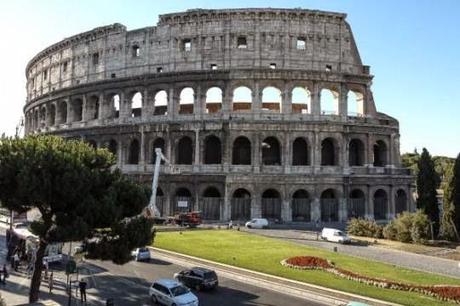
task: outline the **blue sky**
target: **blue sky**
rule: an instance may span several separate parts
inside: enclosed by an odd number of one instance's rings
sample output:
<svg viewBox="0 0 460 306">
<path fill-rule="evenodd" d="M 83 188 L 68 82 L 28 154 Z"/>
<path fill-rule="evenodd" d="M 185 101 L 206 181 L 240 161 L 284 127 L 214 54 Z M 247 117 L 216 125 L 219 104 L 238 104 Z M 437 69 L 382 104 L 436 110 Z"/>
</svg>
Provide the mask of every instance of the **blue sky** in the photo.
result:
<svg viewBox="0 0 460 306">
<path fill-rule="evenodd" d="M 192 8 L 273 7 L 317 9 L 347 13 L 364 65 L 371 65 L 371 73 L 375 76 L 373 84 L 374 99 L 378 110 L 397 118 L 400 122 L 401 152 L 408 152 L 425 147 L 434 155 L 456 156 L 460 151 L 460 102 L 458 91 L 460 87 L 460 17 L 460 0 L 388 0 L 384 1 L 356 0 L 253 1 L 249 0 L 217 1 L 162 1 L 72 0 L 12 1 L 0 0 L 0 36 L 2 40 L 0 51 L 0 131 L 13 136 L 25 102 L 25 65 L 35 54 L 47 46 L 69 36 L 103 25 L 120 22 L 130 30 L 156 24 L 158 14 L 180 11 Z"/>
</svg>

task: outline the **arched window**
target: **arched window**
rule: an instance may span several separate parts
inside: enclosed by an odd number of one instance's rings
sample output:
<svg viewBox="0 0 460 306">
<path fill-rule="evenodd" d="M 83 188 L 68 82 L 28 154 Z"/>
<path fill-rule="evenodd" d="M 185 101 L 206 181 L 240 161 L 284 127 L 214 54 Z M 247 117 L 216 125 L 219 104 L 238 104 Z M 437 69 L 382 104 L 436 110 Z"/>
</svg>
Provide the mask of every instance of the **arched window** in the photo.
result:
<svg viewBox="0 0 460 306">
<path fill-rule="evenodd" d="M 61 102 L 59 105 L 59 122 L 62 123 L 66 123 L 67 121 L 67 103 L 65 102 Z"/>
<path fill-rule="evenodd" d="M 292 199 L 292 220 L 295 221 L 310 222 L 311 218 L 311 214 L 310 199 L 309 193 L 306 190 L 300 189 L 293 194 Z"/>
<path fill-rule="evenodd" d="M 187 188 L 182 187 L 177 189 L 175 194 L 175 198 L 171 206 L 171 214 L 173 215 L 180 212 L 184 212 L 191 211 L 193 208 L 193 201 L 191 193 Z"/>
<path fill-rule="evenodd" d="M 53 126 L 55 125 L 56 111 L 56 106 L 53 104 L 52 103 L 49 107 L 48 118 L 48 124 L 49 126 Z"/>
<path fill-rule="evenodd" d="M 204 154 L 204 164 L 221 164 L 221 142 L 219 138 L 215 136 L 210 136 L 205 139 Z"/>
<path fill-rule="evenodd" d="M 281 221 L 281 198 L 279 192 L 273 189 L 267 189 L 262 195 L 262 218 L 263 218 Z"/>
<path fill-rule="evenodd" d="M 352 139 L 349 144 L 349 165 L 352 166 L 363 166 L 364 164 L 364 157 L 365 153 L 364 146 L 363 142 L 359 139 Z"/>
<path fill-rule="evenodd" d="M 93 149 L 97 149 L 97 145 L 96 141 L 92 140 L 87 140 L 87 144 L 93 148 Z"/>
<path fill-rule="evenodd" d="M 189 87 L 183 88 L 180 94 L 179 109 L 179 114 L 193 114 L 194 112 L 194 92 L 193 88 Z"/>
<path fill-rule="evenodd" d="M 77 99 L 73 100 L 71 105 L 72 107 L 73 121 L 82 121 L 83 103 L 81 99 Z"/>
<path fill-rule="evenodd" d="M 251 217 L 251 194 L 246 189 L 240 188 L 235 190 L 232 197 L 231 204 L 231 220 L 249 220 Z"/>
<path fill-rule="evenodd" d="M 321 206 L 321 221 L 326 222 L 337 222 L 338 220 L 338 202 L 337 197 L 334 190 L 332 189 L 326 189 L 321 195 L 321 200 L 320 198 Z"/>
<path fill-rule="evenodd" d="M 205 220 L 220 220 L 220 212 L 223 204 L 220 192 L 214 187 L 208 187 L 204 192 L 201 200 L 199 209 L 202 213 L 202 218 Z"/>
<path fill-rule="evenodd" d="M 384 141 L 380 140 L 374 144 L 374 161 L 373 165 L 376 167 L 383 167 L 388 164 L 387 163 L 387 147 Z"/>
<path fill-rule="evenodd" d="M 338 115 L 339 113 L 338 109 L 339 101 L 339 97 L 338 92 L 328 89 L 322 89 L 321 92 L 321 103 L 320 101 L 321 107 L 321 114 L 324 115 Z"/>
<path fill-rule="evenodd" d="M 262 110 L 266 111 L 277 112 L 277 113 L 281 112 L 281 105 L 282 101 L 281 92 L 278 88 L 269 86 L 269 87 L 264 88 L 262 92 Z"/>
<path fill-rule="evenodd" d="M 180 139 L 177 145 L 177 150 L 176 154 L 177 160 L 177 164 L 191 165 L 193 161 L 193 143 L 191 139 L 189 137 L 185 136 Z"/>
<path fill-rule="evenodd" d="M 251 144 L 249 140 L 245 137 L 243 136 L 239 136 L 241 137 L 236 138 L 233 144 L 232 164 L 237 165 L 250 165 L 251 163 Z"/>
<path fill-rule="evenodd" d="M 206 95 L 206 112 L 209 113 L 216 113 L 221 111 L 222 105 L 222 90 L 218 87 L 212 87 L 207 90 Z"/>
<path fill-rule="evenodd" d="M 117 94 L 116 94 L 111 97 L 112 114 L 112 118 L 119 118 L 120 114 L 120 96 Z"/>
<path fill-rule="evenodd" d="M 326 166 L 334 166 L 338 164 L 337 161 L 337 150 L 335 144 L 335 140 L 331 138 L 327 138 L 322 141 L 321 146 L 321 165 Z"/>
<path fill-rule="evenodd" d="M 347 208 L 348 218 L 364 218 L 365 216 L 365 196 L 362 190 L 358 189 L 355 189 L 351 191 L 349 196 Z"/>
<path fill-rule="evenodd" d="M 45 107 L 41 107 L 40 110 L 40 127 L 44 127 L 46 122 L 46 109 Z"/>
<path fill-rule="evenodd" d="M 265 165 L 281 165 L 281 151 L 280 146 L 278 140 L 274 137 L 267 137 L 262 143 L 262 164 Z"/>
<path fill-rule="evenodd" d="M 88 109 L 88 119 L 93 120 L 100 118 L 99 117 L 99 97 L 98 97 L 94 95 L 88 99 L 88 103 L 89 102 L 87 107 Z"/>
<path fill-rule="evenodd" d="M 131 102 L 131 117 L 141 117 L 142 113 L 142 104 L 143 97 L 141 93 L 140 92 L 136 92 L 132 97 Z"/>
<path fill-rule="evenodd" d="M 154 115 L 166 115 L 167 113 L 167 97 L 167 92 L 164 90 L 160 90 L 155 94 L 154 103 Z"/>
<path fill-rule="evenodd" d="M 354 91 L 349 91 L 348 94 L 348 99 L 347 103 L 348 107 L 348 116 L 355 116 L 362 117 L 364 114 L 364 97 L 362 93 Z"/>
<path fill-rule="evenodd" d="M 160 151 L 164 154 L 162 155 L 166 155 L 165 148 L 165 140 L 162 138 L 156 138 L 153 143 L 152 158 L 152 163 L 154 164 L 156 160 L 156 154 L 155 150 L 158 148 L 162 150 Z M 161 160 L 161 164 L 164 164 L 164 162 L 165 161 Z"/>
<path fill-rule="evenodd" d="M 108 150 L 114 155 L 117 156 L 117 148 L 118 150 L 117 142 L 113 139 L 112 138 L 109 142 L 108 146 Z"/>
<path fill-rule="evenodd" d="M 382 189 L 378 189 L 374 194 L 374 200 L 373 198 L 374 206 L 374 219 L 377 220 L 382 220 L 386 219 L 386 215 L 388 210 L 388 197 L 386 191 Z"/>
<path fill-rule="evenodd" d="M 292 113 L 306 114 L 310 114 L 311 112 L 311 95 L 310 91 L 306 88 L 300 87 L 295 87 L 292 91 Z"/>
<path fill-rule="evenodd" d="M 34 128 L 37 129 L 39 128 L 39 114 L 38 110 L 35 110 L 34 113 Z"/>
<path fill-rule="evenodd" d="M 302 138 L 300 137 L 295 139 L 293 143 L 292 158 L 292 165 L 309 165 L 309 154 L 308 145 L 306 141 Z"/>
<path fill-rule="evenodd" d="M 407 200 L 407 196 L 405 191 L 401 189 L 400 189 L 396 192 L 395 197 L 395 211 L 396 215 L 400 214 L 403 212 L 408 210 Z"/>
<path fill-rule="evenodd" d="M 137 139 L 133 139 L 130 144 L 129 149 L 128 160 L 128 164 L 137 164 L 139 163 L 139 159 L 140 147 L 139 142 Z"/>
<path fill-rule="evenodd" d="M 242 86 L 237 88 L 233 91 L 233 100 L 232 102 L 233 106 L 232 110 L 236 112 L 240 112 L 251 111 L 252 107 L 252 90 L 247 87 Z"/>
</svg>

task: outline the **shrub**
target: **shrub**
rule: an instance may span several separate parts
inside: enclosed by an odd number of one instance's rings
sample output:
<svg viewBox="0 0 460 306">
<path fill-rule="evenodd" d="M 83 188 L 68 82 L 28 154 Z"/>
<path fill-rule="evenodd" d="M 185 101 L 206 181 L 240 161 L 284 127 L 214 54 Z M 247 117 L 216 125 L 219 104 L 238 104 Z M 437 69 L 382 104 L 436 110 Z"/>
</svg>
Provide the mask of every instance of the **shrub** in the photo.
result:
<svg viewBox="0 0 460 306">
<path fill-rule="evenodd" d="M 411 231 L 411 237 L 413 242 L 418 243 L 425 243 L 430 239 L 430 235 L 431 231 L 430 222 L 427 215 L 425 214 L 420 210 L 417 211 L 417 212 L 413 214 L 413 217 Z"/>
<path fill-rule="evenodd" d="M 373 220 L 361 219 L 353 218 L 348 221 L 347 228 L 347 232 L 352 235 L 369 237 L 378 238 L 383 238 L 383 228 L 379 225 Z"/>
<path fill-rule="evenodd" d="M 397 230 L 395 224 L 395 223 L 392 219 L 383 229 L 383 235 L 385 239 L 393 240 L 397 240 Z"/>
<path fill-rule="evenodd" d="M 396 229 L 396 238 L 398 241 L 405 242 L 410 242 L 412 241 L 411 234 L 412 222 L 413 218 L 413 214 L 408 212 L 403 212 L 402 214 L 398 215 L 398 216 L 394 221 Z"/>
</svg>

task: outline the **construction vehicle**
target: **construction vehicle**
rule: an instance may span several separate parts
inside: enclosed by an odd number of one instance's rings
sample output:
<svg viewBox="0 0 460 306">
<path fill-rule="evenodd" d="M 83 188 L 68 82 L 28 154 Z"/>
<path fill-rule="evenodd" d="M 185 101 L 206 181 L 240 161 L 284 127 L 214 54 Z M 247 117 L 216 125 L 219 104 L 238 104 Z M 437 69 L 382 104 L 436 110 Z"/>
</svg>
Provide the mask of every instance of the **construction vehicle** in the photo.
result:
<svg viewBox="0 0 460 306">
<path fill-rule="evenodd" d="M 156 224 L 161 224 L 165 223 L 167 219 L 161 216 L 161 214 L 156 205 L 156 198 L 158 183 L 158 179 L 160 170 L 160 166 L 162 159 L 166 164 L 170 165 L 169 161 L 162 153 L 160 148 L 155 148 L 156 157 L 155 161 L 153 178 L 152 183 L 152 192 L 149 203 L 144 212 L 144 215 L 149 218 L 152 218 Z"/>
<path fill-rule="evenodd" d="M 202 223 L 201 214 L 201 213 L 197 211 L 194 211 L 190 212 L 185 212 L 179 213 L 174 216 L 171 221 L 180 226 L 183 226 L 196 227 Z"/>
</svg>

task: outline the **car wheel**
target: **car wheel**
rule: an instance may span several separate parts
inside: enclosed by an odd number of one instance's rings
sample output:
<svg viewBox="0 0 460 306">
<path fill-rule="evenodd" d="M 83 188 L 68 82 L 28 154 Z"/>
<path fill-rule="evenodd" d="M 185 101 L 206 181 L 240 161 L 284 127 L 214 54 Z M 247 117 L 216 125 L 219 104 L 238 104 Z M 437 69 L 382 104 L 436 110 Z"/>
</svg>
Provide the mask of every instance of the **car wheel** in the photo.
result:
<svg viewBox="0 0 460 306">
<path fill-rule="evenodd" d="M 157 305 L 158 304 L 157 297 L 156 299 L 155 295 L 151 295 L 151 300 L 154 305 Z"/>
</svg>

